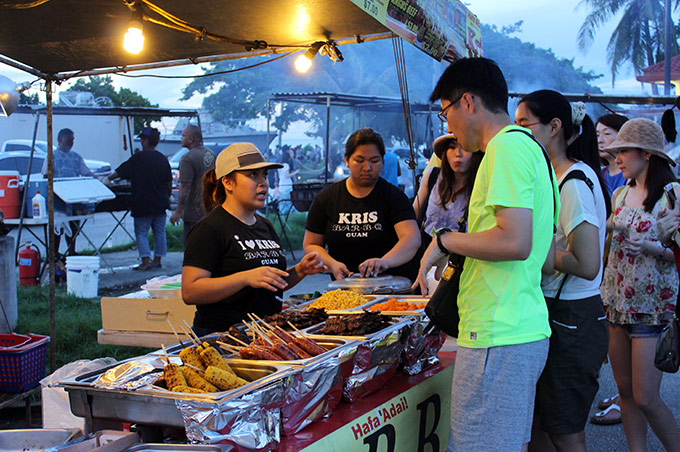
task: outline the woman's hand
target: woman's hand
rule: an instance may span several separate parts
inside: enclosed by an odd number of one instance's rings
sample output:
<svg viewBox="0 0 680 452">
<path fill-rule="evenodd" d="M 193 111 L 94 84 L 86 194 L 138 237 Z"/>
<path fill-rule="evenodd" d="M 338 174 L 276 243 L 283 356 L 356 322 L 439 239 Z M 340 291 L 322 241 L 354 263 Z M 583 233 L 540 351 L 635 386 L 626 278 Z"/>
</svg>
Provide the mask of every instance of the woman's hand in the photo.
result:
<svg viewBox="0 0 680 452">
<path fill-rule="evenodd" d="M 660 211 L 658 217 L 658 230 L 659 240 L 663 243 L 669 245 L 671 244 L 673 234 L 680 228 L 680 203 L 678 203 L 672 211 L 665 208 Z"/>
<path fill-rule="evenodd" d="M 302 277 L 319 273 L 320 271 L 327 270 L 327 267 L 323 263 L 319 254 L 315 252 L 313 252 L 304 256 L 300 262 L 296 265 L 295 270 L 301 278 Z"/>
<path fill-rule="evenodd" d="M 635 236 L 628 238 L 625 247 L 626 251 L 626 255 L 631 257 L 635 257 L 639 255 L 644 252 L 646 254 L 650 254 L 651 246 L 650 248 L 651 242 L 645 239 Z"/>
<path fill-rule="evenodd" d="M 337 261 L 333 260 L 328 266 L 333 275 L 336 280 L 344 279 L 352 274 L 348 269 L 344 263 Z"/>
<path fill-rule="evenodd" d="M 263 288 L 274 292 L 285 289 L 288 285 L 285 279 L 290 275 L 286 272 L 277 268 L 265 266 L 243 272 L 245 276 L 247 285 L 254 288 Z"/>
<path fill-rule="evenodd" d="M 359 264 L 358 268 L 360 273 L 362 277 L 378 276 L 382 272 L 388 269 L 389 267 L 383 259 L 379 258 L 370 258 Z"/>
<path fill-rule="evenodd" d="M 448 260 L 448 256 L 441 251 L 436 240 L 432 240 L 421 260 L 418 275 L 412 287 L 414 289 L 419 286 L 423 295 L 428 295 L 428 290 L 427 275 L 432 267 L 436 266 L 435 279 L 439 280 Z"/>
</svg>

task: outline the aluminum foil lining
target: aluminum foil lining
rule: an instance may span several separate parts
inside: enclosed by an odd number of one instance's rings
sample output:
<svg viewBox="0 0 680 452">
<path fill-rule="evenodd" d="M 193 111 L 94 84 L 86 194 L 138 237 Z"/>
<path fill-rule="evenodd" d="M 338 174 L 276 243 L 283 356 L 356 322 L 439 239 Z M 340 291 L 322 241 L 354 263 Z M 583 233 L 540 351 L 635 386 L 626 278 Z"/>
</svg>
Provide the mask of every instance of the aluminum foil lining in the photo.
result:
<svg viewBox="0 0 680 452">
<path fill-rule="evenodd" d="M 399 328 L 387 331 L 383 334 L 378 334 L 358 345 L 354 360 L 354 365 L 351 376 L 344 378 L 343 397 L 348 402 L 352 403 L 374 392 L 378 389 L 393 376 L 399 363 L 399 359 L 404 347 L 404 342 L 411 322 L 406 322 Z"/>
<path fill-rule="evenodd" d="M 278 380 L 269 385 L 232 399 L 217 403 L 186 399 L 176 399 L 176 405 L 183 417 L 187 439 L 190 443 L 211 444 L 230 444 L 250 450 L 271 450 L 276 448 L 280 441 L 281 408 L 284 398 L 284 380 Z"/>
<path fill-rule="evenodd" d="M 410 325 L 401 359 L 402 363 L 402 370 L 409 375 L 414 375 L 418 374 L 429 367 L 438 363 L 439 359 L 438 352 L 442 347 L 446 339 L 446 334 L 435 328 L 426 336 L 423 331 L 429 322 L 428 318 L 424 317 Z"/>
<path fill-rule="evenodd" d="M 162 361 L 160 356 L 146 355 L 133 360 L 128 360 L 106 371 L 93 383 L 96 388 L 133 390 L 153 384 L 159 377 L 165 363 Z"/>
<path fill-rule="evenodd" d="M 342 380 L 340 372 L 340 360 L 336 358 L 329 358 L 302 368 L 285 379 L 284 402 L 282 409 L 282 423 L 284 435 L 293 435 L 315 421 L 329 415 L 339 402 L 342 396 Z"/>
</svg>

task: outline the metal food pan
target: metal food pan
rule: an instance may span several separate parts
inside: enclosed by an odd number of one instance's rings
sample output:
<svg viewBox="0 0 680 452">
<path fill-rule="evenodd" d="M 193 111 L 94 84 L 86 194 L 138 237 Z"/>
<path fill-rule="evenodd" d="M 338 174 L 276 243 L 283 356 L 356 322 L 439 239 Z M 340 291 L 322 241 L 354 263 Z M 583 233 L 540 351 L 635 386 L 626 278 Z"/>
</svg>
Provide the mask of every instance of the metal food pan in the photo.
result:
<svg viewBox="0 0 680 452">
<path fill-rule="evenodd" d="M 247 363 L 251 362 L 260 363 L 270 363 L 283 365 L 300 366 L 305 366 L 319 361 L 325 359 L 333 357 L 351 357 L 350 351 L 358 345 L 358 341 L 352 338 L 337 336 L 333 337 L 327 336 L 319 336 L 314 338 L 316 343 L 328 349 L 328 351 L 319 355 L 304 359 L 285 361 L 251 360 L 238 358 L 236 354 L 227 355 L 229 362 Z M 296 332 L 291 335 L 297 336 Z M 341 364 L 345 360 L 341 359 Z"/>
<path fill-rule="evenodd" d="M 103 372 L 120 363 L 97 371 L 65 380 L 58 384 L 68 392 L 71 412 L 76 416 L 115 420 L 148 425 L 172 426 L 183 428 L 184 422 L 176 404 L 176 400 L 196 400 L 211 403 L 221 403 L 259 389 L 284 377 L 295 370 L 292 366 L 269 363 L 228 361 L 236 374 L 247 379 L 257 379 L 248 384 L 233 390 L 213 393 L 199 394 L 173 392 L 158 386 L 149 386 L 133 391 L 95 387 L 93 383 Z"/>
<path fill-rule="evenodd" d="M 362 294 L 363 297 L 369 299 L 369 301 L 361 305 L 351 308 L 339 310 L 326 310 L 327 314 L 331 315 L 335 313 L 342 313 L 354 311 L 361 310 L 368 307 L 373 304 L 385 298 L 385 295 L 374 295 Z M 299 306 L 300 309 L 306 309 L 312 307 L 313 300 L 310 302 Z"/>
<path fill-rule="evenodd" d="M 352 336 L 330 335 L 323 334 L 318 332 L 323 328 L 323 324 L 312 326 L 302 331 L 315 340 L 323 338 L 334 338 L 332 339 L 340 338 L 351 339 L 359 341 L 366 341 L 403 327 L 403 326 L 414 321 L 414 317 L 406 316 L 393 318 L 391 321 L 391 325 L 376 332 L 361 336 Z"/>
<path fill-rule="evenodd" d="M 430 297 L 425 296 L 407 295 L 396 295 L 387 297 L 385 301 L 394 298 L 399 301 L 411 303 L 425 303 L 429 302 Z M 392 316 L 425 316 L 425 308 L 421 308 L 421 309 L 405 311 L 380 311 L 381 314 Z"/>
<path fill-rule="evenodd" d="M 81 435 L 81 430 L 78 428 L 68 428 L 66 429 L 27 429 L 5 430 L 0 430 L 0 452 L 21 452 L 26 451 L 30 452 L 39 451 L 61 445 Z"/>
</svg>

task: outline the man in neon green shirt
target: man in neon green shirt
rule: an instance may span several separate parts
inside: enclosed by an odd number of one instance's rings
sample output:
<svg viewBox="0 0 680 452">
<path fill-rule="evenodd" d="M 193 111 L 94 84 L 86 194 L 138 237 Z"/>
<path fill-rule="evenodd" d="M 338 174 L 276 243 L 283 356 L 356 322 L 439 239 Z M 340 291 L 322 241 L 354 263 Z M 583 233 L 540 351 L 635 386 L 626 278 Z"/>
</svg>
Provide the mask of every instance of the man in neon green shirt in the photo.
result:
<svg viewBox="0 0 680 452">
<path fill-rule="evenodd" d="M 448 132 L 456 135 L 464 149 L 485 151 L 475 182 L 470 202 L 467 233 L 440 231 L 422 259 L 417 283 L 426 291 L 425 276 L 432 266 L 442 264 L 449 252 L 466 256 L 458 298 L 460 319 L 457 357 L 453 381 L 449 451 L 525 451 L 530 437 L 536 383 L 546 362 L 550 332 L 547 308 L 540 286 L 542 266 L 551 267 L 554 256 L 551 246 L 559 200 L 552 169 L 540 146 L 525 129 L 515 126 L 507 112 L 508 88 L 502 73 L 494 61 L 482 58 L 466 58 L 453 63 L 442 75 L 429 100 L 441 102 L 440 118 L 447 123 Z"/>
</svg>

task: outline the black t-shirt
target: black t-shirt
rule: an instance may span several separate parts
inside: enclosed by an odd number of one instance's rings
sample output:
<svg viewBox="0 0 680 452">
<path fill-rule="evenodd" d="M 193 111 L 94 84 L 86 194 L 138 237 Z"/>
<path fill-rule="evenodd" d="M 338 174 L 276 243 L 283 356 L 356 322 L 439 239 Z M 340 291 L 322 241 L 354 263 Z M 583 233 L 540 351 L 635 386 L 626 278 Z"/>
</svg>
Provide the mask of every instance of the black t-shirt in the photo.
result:
<svg viewBox="0 0 680 452">
<path fill-rule="evenodd" d="M 330 255 L 335 259 L 345 264 L 350 272 L 358 272 L 358 265 L 369 258 L 380 258 L 395 246 L 399 239 L 393 225 L 406 220 L 415 220 L 415 213 L 405 194 L 384 179 L 380 178 L 369 195 L 363 198 L 357 198 L 351 195 L 346 187 L 346 180 L 332 184 L 317 194 L 308 213 L 306 228 L 311 232 L 323 235 Z M 405 276 L 413 281 L 417 268 L 416 263 L 412 261 L 397 267 L 388 269 L 384 273 L 397 276 Z"/>
<path fill-rule="evenodd" d="M 166 210 L 170 208 L 169 199 L 169 191 L 172 178 L 170 165 L 166 157 L 156 150 L 146 150 L 135 153 L 131 158 L 124 162 L 115 170 L 121 178 L 130 180 L 132 187 L 132 194 L 130 204 L 133 217 L 140 217 L 164 214 Z"/>
<path fill-rule="evenodd" d="M 191 229 L 187 240 L 183 265 L 197 267 L 211 272 L 211 277 L 221 277 L 263 266 L 268 266 L 286 270 L 286 258 L 280 246 L 280 240 L 271 222 L 256 214 L 256 223 L 252 225 L 245 224 L 229 213 L 223 207 L 219 206 L 209 213 Z M 214 304 L 198 305 L 194 321 L 194 326 L 219 331 L 224 331 L 233 324 L 247 318 L 245 313 L 255 313 L 260 316 L 270 315 L 281 311 L 281 303 L 274 298 L 282 295 L 282 291 L 272 292 L 266 289 L 246 288 Z"/>
</svg>

